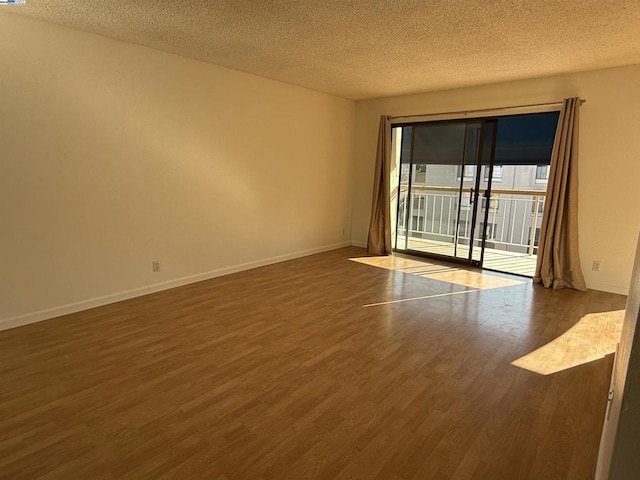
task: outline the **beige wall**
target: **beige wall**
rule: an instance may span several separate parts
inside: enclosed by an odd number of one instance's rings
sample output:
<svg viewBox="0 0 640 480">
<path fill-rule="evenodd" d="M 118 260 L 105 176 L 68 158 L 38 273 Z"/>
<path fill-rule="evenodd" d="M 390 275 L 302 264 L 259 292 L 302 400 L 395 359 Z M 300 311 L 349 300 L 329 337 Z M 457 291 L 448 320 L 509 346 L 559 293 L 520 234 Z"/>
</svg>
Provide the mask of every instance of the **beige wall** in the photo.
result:
<svg viewBox="0 0 640 480">
<path fill-rule="evenodd" d="M 346 244 L 349 239 L 350 213 L 350 165 L 353 155 L 355 102 L 145 48 L 5 14 L 0 16 L 0 329 L 212 276 Z M 151 261 L 161 261 L 162 272 L 152 274 Z"/>
<path fill-rule="evenodd" d="M 378 121 L 381 114 L 402 115 L 445 112 L 558 101 L 566 97 L 577 95 L 587 100 L 581 111 L 580 143 L 579 204 L 580 252 L 585 275 L 589 288 L 627 294 L 632 268 L 635 244 L 640 224 L 640 201 L 638 197 L 640 181 L 640 96 L 637 89 L 640 84 L 640 65 L 568 75 L 423 94 L 357 102 L 356 137 L 356 158 L 354 168 L 352 241 L 363 245 L 367 237 Z M 593 259 L 602 261 L 600 271 L 592 272 L 591 267 Z"/>
</svg>

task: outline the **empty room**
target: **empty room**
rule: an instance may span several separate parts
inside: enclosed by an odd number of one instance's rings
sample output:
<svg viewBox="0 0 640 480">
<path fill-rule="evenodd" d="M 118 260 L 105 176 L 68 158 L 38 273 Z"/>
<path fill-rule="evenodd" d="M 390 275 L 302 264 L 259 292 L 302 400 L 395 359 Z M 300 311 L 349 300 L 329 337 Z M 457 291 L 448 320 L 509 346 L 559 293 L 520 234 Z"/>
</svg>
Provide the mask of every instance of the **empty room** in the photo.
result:
<svg viewBox="0 0 640 480">
<path fill-rule="evenodd" d="M 639 209 L 640 149 L 640 3 L 633 1 L 290 1 L 135 1 L 0 0 L 0 479 L 146 479 L 619 480 L 640 478 L 640 335 L 635 336 L 640 302 Z"/>
</svg>

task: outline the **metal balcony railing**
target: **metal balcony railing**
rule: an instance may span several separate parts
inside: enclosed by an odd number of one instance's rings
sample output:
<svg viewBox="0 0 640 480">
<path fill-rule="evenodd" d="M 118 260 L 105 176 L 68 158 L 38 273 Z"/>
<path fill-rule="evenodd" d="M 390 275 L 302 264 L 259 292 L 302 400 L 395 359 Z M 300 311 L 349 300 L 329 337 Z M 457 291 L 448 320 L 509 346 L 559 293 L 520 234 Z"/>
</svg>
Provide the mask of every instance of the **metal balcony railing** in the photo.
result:
<svg viewBox="0 0 640 480">
<path fill-rule="evenodd" d="M 400 190 L 398 216 L 398 236 L 406 236 L 406 225 L 410 238 L 419 238 L 451 243 L 456 242 L 456 225 L 458 243 L 469 244 L 473 209 L 471 188 L 439 187 L 413 186 L 411 197 L 407 203 L 407 190 Z M 546 194 L 544 191 L 511 190 L 492 190 L 488 206 L 484 197 L 485 190 L 480 189 L 477 225 L 484 221 L 486 209 L 489 209 L 487 223 L 486 241 L 489 248 L 535 255 Z M 482 230 L 476 227 L 475 240 L 481 239 Z M 463 198 L 458 208 L 460 194 Z"/>
</svg>

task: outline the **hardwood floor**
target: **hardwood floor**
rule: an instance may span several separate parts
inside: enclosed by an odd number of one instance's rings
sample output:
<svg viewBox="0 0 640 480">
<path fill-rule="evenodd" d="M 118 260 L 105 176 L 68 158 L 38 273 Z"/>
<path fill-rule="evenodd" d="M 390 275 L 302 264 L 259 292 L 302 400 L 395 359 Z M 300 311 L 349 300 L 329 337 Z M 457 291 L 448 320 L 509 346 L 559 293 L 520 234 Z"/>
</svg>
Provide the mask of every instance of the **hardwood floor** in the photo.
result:
<svg viewBox="0 0 640 480">
<path fill-rule="evenodd" d="M 566 479 L 592 479 L 606 400 L 612 356 L 546 376 L 512 366 L 511 362 L 563 334 L 586 314 L 624 309 L 625 297 L 600 292 L 550 291 L 526 282 L 460 294 L 467 286 L 350 261 L 349 257 L 364 256 L 363 249 L 347 248 L 207 281 L 7 331 L 0 332 L 0 478 L 5 479 L 268 479 Z"/>
</svg>

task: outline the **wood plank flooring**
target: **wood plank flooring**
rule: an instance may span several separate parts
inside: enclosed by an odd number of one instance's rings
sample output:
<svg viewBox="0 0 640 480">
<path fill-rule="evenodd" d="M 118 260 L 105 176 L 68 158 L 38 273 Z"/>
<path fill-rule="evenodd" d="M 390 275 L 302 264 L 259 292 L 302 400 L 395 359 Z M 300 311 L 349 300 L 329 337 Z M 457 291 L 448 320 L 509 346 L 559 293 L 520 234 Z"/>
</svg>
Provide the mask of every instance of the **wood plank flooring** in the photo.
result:
<svg viewBox="0 0 640 480">
<path fill-rule="evenodd" d="M 625 297 L 600 292 L 550 291 L 528 283 L 447 296 L 469 287 L 354 262 L 348 258 L 365 255 L 363 249 L 347 248 L 219 278 L 11 330 L 0 332 L 0 479 L 312 479 L 554 479 L 590 479 L 594 470 L 612 360 L 611 356 L 545 377 L 513 366 L 510 362 L 558 337 L 587 314 L 624 309 Z"/>
</svg>

